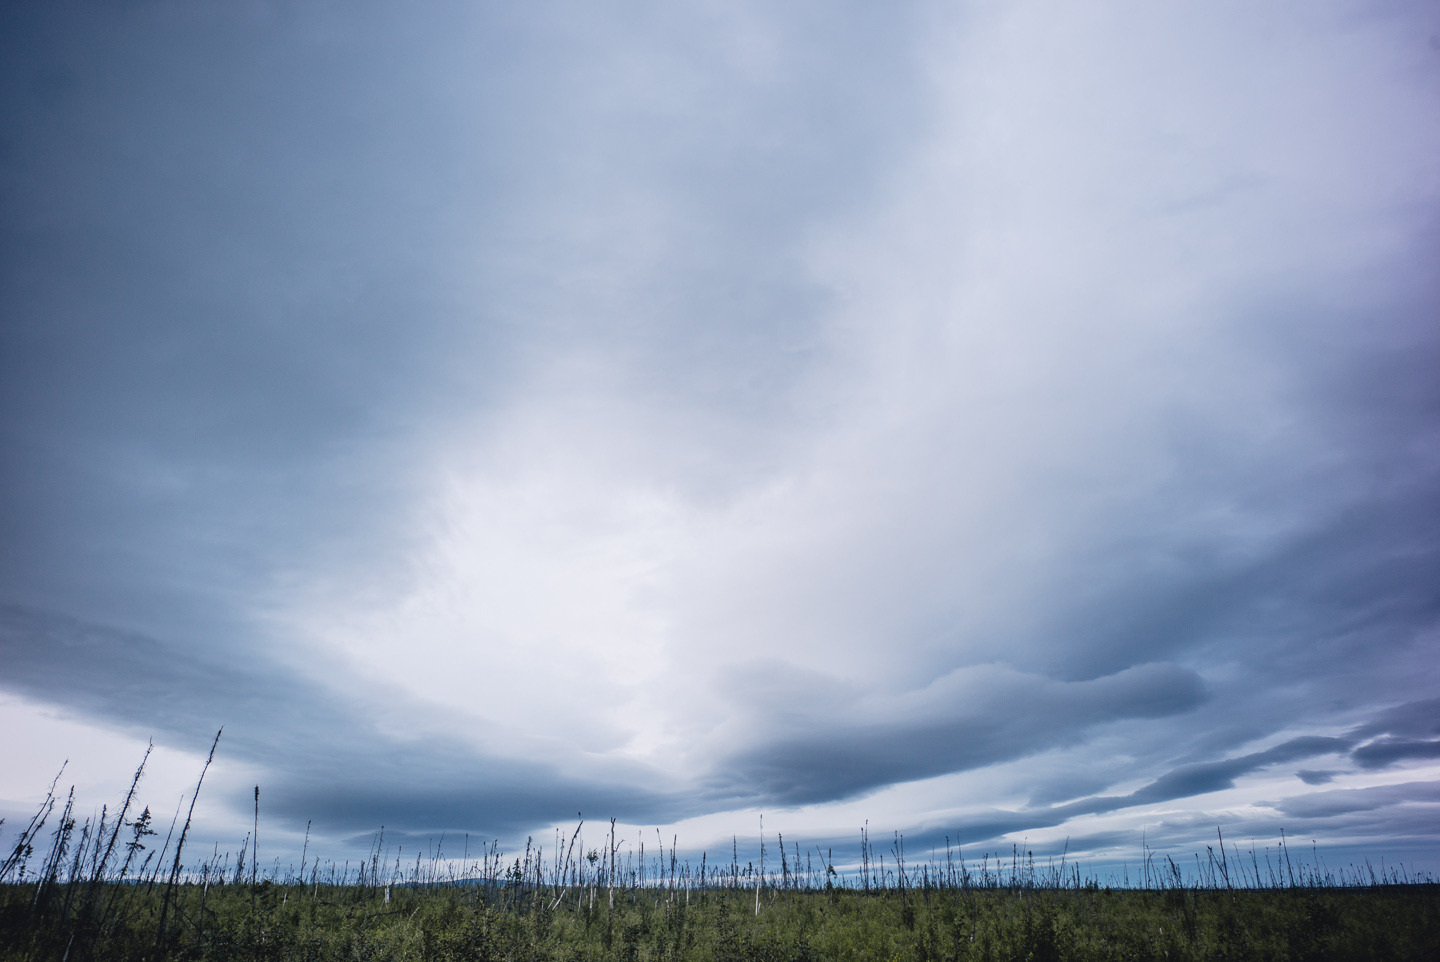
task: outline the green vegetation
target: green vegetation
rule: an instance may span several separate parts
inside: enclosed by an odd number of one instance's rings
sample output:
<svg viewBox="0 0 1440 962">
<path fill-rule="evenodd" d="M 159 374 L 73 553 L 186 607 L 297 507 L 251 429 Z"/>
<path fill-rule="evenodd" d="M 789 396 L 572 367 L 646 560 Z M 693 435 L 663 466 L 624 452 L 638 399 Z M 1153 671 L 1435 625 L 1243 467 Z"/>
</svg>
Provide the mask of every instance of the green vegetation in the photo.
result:
<svg viewBox="0 0 1440 962">
<path fill-rule="evenodd" d="M 1440 890 L 1430 885 L 1304 890 L 917 889 L 899 892 L 764 890 L 757 916 L 752 893 L 726 889 L 682 891 L 639 889 L 617 890 L 613 911 L 603 892 L 590 904 L 587 893 L 555 903 L 552 891 L 440 886 L 373 888 L 246 883 L 179 886 L 172 895 L 166 929 L 162 889 L 110 883 L 99 887 L 87 912 L 63 887 L 37 907 L 38 883 L 0 886 L 0 960 L 165 959 L 349 960 L 356 959 L 494 960 L 568 959 L 835 960 L 1406 959 L 1440 958 Z"/>
<path fill-rule="evenodd" d="M 493 843 L 476 858 L 446 859 L 438 848 L 403 865 L 378 832 L 367 860 L 341 865 L 303 855 L 298 869 L 261 871 L 252 831 L 235 859 L 219 853 L 188 867 L 182 860 L 190 820 L 161 834 L 148 808 L 132 816 L 143 761 L 119 811 L 76 825 L 72 790 L 50 832 L 44 832 L 60 802 L 53 788 L 0 864 L 0 962 L 119 960 L 609 960 L 803 960 L 1440 959 L 1440 887 L 1431 879 L 1355 867 L 1339 873 L 1293 860 L 1283 837 L 1276 853 L 1241 852 L 1220 838 L 1188 875 L 1173 861 L 1144 850 L 1135 887 L 1106 888 L 1065 860 L 1040 866 L 1016 849 L 1006 861 L 967 862 L 949 849 L 914 864 L 897 834 L 887 856 L 862 830 L 857 865 L 837 867 L 829 851 L 762 844 L 758 864 L 742 864 L 733 846 L 728 864 L 683 859 L 675 843 L 622 852 L 612 819 L 602 848 L 585 850 L 579 825 L 568 839 L 557 833 L 549 854 L 531 840 L 512 860 Z"/>
</svg>

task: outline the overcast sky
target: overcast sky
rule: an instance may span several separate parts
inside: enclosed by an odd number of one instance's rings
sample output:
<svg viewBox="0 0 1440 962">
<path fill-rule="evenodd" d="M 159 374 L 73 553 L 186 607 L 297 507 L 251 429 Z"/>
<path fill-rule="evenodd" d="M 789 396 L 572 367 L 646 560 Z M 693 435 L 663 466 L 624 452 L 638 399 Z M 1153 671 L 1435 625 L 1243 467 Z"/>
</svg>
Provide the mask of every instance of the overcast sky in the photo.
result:
<svg viewBox="0 0 1440 962">
<path fill-rule="evenodd" d="M 44 2 L 6 3 L 0 15 L 0 533 L 0 815 L 27 815 L 64 758 L 88 805 L 118 800 L 151 737 L 150 802 L 168 813 L 195 777 L 217 728 L 225 732 L 200 808 L 204 838 L 238 846 L 258 783 L 275 846 L 305 830 L 338 855 L 383 824 L 398 839 L 462 833 L 518 840 L 575 816 L 672 830 L 695 849 L 766 827 L 803 840 L 853 839 L 859 827 L 1006 850 L 1013 841 L 1103 855 L 1161 846 L 1182 854 L 1225 832 L 1267 843 L 1286 835 L 1440 870 L 1440 9 L 1431 3 L 623 2 Z"/>
</svg>

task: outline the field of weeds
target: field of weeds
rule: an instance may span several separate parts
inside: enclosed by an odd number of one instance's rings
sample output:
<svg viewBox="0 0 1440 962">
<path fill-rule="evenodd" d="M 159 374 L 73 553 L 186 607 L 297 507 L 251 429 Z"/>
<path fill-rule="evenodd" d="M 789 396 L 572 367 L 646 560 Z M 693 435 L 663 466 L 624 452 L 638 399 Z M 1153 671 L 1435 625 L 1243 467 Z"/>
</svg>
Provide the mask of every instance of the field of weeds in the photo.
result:
<svg viewBox="0 0 1440 962">
<path fill-rule="evenodd" d="M 642 959 L 751 960 L 852 959 L 856 960 L 1429 959 L 1440 957 L 1440 892 L 1434 885 L 1264 890 L 947 889 L 791 891 L 762 889 L 758 915 L 752 892 L 719 888 L 682 892 L 629 888 L 596 898 L 559 898 L 551 890 L 494 891 L 479 885 L 377 888 L 287 885 L 268 882 L 180 885 L 166 899 L 162 889 L 111 883 L 70 893 L 63 888 L 37 903 L 37 883 L 0 886 L 0 957 L 7 960 L 180 959 L 350 960 L 355 959 L 494 960 Z"/>
</svg>

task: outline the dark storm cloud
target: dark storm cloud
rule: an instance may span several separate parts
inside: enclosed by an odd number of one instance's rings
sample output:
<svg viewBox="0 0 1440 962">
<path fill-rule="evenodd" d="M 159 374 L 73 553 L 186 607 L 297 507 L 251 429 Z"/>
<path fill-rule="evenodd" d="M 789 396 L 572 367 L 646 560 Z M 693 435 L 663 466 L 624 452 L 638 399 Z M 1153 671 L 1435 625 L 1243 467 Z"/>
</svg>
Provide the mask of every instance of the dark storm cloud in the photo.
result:
<svg viewBox="0 0 1440 962">
<path fill-rule="evenodd" d="M 1440 699 L 1425 699 L 1398 705 L 1382 712 L 1372 721 L 1355 729 L 1353 735 L 1366 741 L 1351 752 L 1351 758 L 1363 769 L 1383 768 L 1407 760 L 1422 760 L 1440 757 L 1440 739 L 1423 737 L 1440 733 Z"/>
<path fill-rule="evenodd" d="M 1306 736 L 1292 739 L 1262 751 L 1216 761 L 1179 766 L 1133 792 L 1123 795 L 1090 797 L 1062 805 L 1034 806 L 1017 810 L 993 809 L 950 820 L 941 825 L 915 826 L 906 837 L 914 852 L 954 845 L 1000 845 L 1005 836 L 1056 828 L 1079 816 L 1103 814 L 1234 788 L 1237 778 L 1275 765 L 1321 756 L 1343 754 L 1353 742 L 1346 738 Z M 1276 804 L 1283 814 L 1292 818 L 1317 819 L 1386 808 L 1410 801 L 1440 803 L 1435 783 L 1411 783 L 1370 789 L 1344 790 L 1305 794 Z M 1133 832 L 1128 829 L 1115 833 L 1077 832 L 1070 840 L 1074 848 L 1134 847 Z M 1157 832 L 1151 824 L 1152 842 L 1162 845 L 1195 838 L 1194 827 L 1174 824 Z M 1261 822 L 1251 823 L 1230 817 L 1222 830 L 1234 836 L 1245 831 L 1278 832 L 1280 827 Z M 837 847 L 852 846 L 854 840 L 840 836 L 826 841 Z M 1214 824 L 1199 826 L 1213 831 Z"/>
<path fill-rule="evenodd" d="M 1290 740 L 1266 750 L 1232 758 L 1177 767 L 1144 786 L 1126 795 L 1092 797 L 1062 805 L 1038 806 L 1012 812 L 993 812 L 982 818 L 962 820 L 954 824 L 954 838 L 962 843 L 993 842 L 1005 834 L 1023 831 L 1035 831 L 1060 825 L 1078 816 L 1100 814 L 1161 802 L 1166 802 L 1233 788 L 1239 777 L 1276 764 L 1344 752 L 1350 744 L 1347 739 L 1307 736 Z"/>
<path fill-rule="evenodd" d="M 505 4 L 9 3 L 0 24 L 0 688 L 101 725 L 202 751 L 223 722 L 222 750 L 256 768 L 270 815 L 339 832 L 522 831 L 576 812 L 655 822 L 749 806 L 817 805 L 980 769 L 1030 804 L 1010 812 L 973 798 L 946 829 L 967 843 L 1228 791 L 1264 776 L 1312 785 L 1393 775 L 1412 787 L 1300 795 L 1277 810 L 1381 837 L 1415 837 L 1440 736 L 1435 629 L 1440 620 L 1440 351 L 1432 12 L 1254 12 L 1240 4 L 1092 19 L 1037 7 L 910 4 Z M 425 674 L 452 684 L 448 703 L 425 688 Z M 1166 815 L 1175 839 L 1205 822 Z"/>
<path fill-rule="evenodd" d="M 1440 698 L 1430 698 L 1406 702 L 1380 711 L 1373 720 L 1356 728 L 1352 734 L 1360 738 L 1369 738 L 1380 735 L 1401 737 L 1405 736 L 1420 737 L 1440 734 Z"/>
<path fill-rule="evenodd" d="M 1326 819 L 1412 803 L 1429 806 L 1432 810 L 1440 806 L 1440 782 L 1428 781 L 1404 783 L 1355 789 L 1338 789 L 1295 796 L 1278 803 L 1277 807 L 1286 815 L 1295 818 Z"/>
<path fill-rule="evenodd" d="M 1407 759 L 1429 759 L 1440 758 L 1440 740 L 1432 741 L 1418 741 L 1398 739 L 1381 739 L 1355 749 L 1352 756 L 1362 768 L 1381 768 Z"/>
<path fill-rule="evenodd" d="M 7 5 L 0 71 L 4 229 L 0 233 L 0 587 L 0 600 L 90 623 L 123 625 L 65 667 L 56 659 L 91 628 L 7 628 L 23 656 L 4 672 L 3 685 L 148 733 L 154 727 L 195 745 L 224 717 L 288 718 L 247 754 L 284 772 L 338 737 L 350 762 L 372 750 L 344 741 L 355 714 L 274 668 L 231 674 L 291 640 L 252 616 L 257 600 L 322 573 L 332 584 L 391 585 L 410 556 L 413 470 L 437 432 L 485 412 L 556 350 L 621 345 L 641 391 L 679 408 L 734 406 L 739 425 L 776 404 L 805 358 L 816 297 L 796 270 L 794 245 L 819 210 L 834 214 L 864 200 L 866 183 L 918 114 L 895 94 L 915 79 L 902 12 L 836 17 L 817 7 L 756 21 L 757 37 L 805 55 L 752 69 L 701 11 L 636 8 L 620 23 L 586 4 L 537 4 L 527 16 L 464 4 L 340 11 L 320 5 Z M 543 789 L 513 790 L 492 817 L 541 816 Z M 595 792 L 573 785 L 557 793 L 560 815 Z M 649 792 L 630 787 L 615 810 L 645 810 Z"/>
<path fill-rule="evenodd" d="M 1079 605 L 1062 598 L 1054 622 L 1045 626 L 1052 634 L 1074 629 L 1076 642 L 1051 653 L 1049 647 L 1036 650 L 1082 678 L 1134 658 L 1181 654 L 1227 639 L 1264 638 L 1282 661 L 1300 638 L 1337 647 L 1320 656 L 1343 662 L 1352 656 L 1349 642 L 1404 647 L 1440 614 L 1440 601 L 1432 586 L 1440 582 L 1440 472 L 1433 465 L 1417 464 L 1392 477 L 1382 489 L 1334 506 L 1324 504 L 1335 497 L 1335 491 L 1303 489 L 1274 494 L 1316 502 L 1306 529 L 1269 539 L 1252 558 L 1237 561 L 1215 556 L 1202 545 L 1157 545 L 1141 532 L 1130 543 L 1087 545 L 1125 574 L 1124 583 Z M 1395 445 L 1412 449 L 1428 443 L 1432 427 L 1414 411 L 1394 412 L 1407 426 Z M 1360 471 L 1378 473 L 1391 469 L 1381 461 L 1356 463 Z M 1424 352 L 1426 360 L 1393 372 L 1403 377 L 1430 361 L 1430 344 Z M 1311 660 L 1309 671 L 1325 673 Z M 1317 653 L 1309 649 L 1303 657 L 1312 660 Z"/>
<path fill-rule="evenodd" d="M 1009 672 L 982 669 L 974 673 L 958 672 L 923 691 L 841 715 L 776 720 L 786 734 L 770 734 L 761 745 L 724 761 L 725 783 L 759 800 L 790 805 L 840 799 L 884 785 L 970 769 L 1022 757 L 1057 745 L 1081 742 L 1090 727 L 1123 718 L 1165 718 L 1184 713 L 1202 702 L 1202 686 L 1197 675 L 1173 665 L 1143 665 L 1088 682 L 1061 682 Z"/>
<path fill-rule="evenodd" d="M 482 320 L 466 328 L 467 371 L 449 367 L 460 310 L 445 286 L 445 199 L 453 193 L 454 155 L 426 149 L 423 138 L 434 104 L 406 105 L 384 95 L 386 79 L 404 85 L 409 68 L 387 59 L 380 37 L 342 29 L 334 44 L 269 29 L 243 11 L 197 6 L 180 18 L 166 4 L 117 9 L 61 5 L 11 6 L 4 85 L 9 144 L 4 181 L 3 288 L 3 517 L 7 597 L 200 639 L 190 644 L 235 644 L 246 596 L 279 573 L 396 543 L 386 521 L 407 488 L 402 466 L 415 448 L 400 439 L 444 397 L 482 398 L 501 383 L 505 354 Z M 28 78 L 60 70 L 71 80 L 38 103 Z"/>
<path fill-rule="evenodd" d="M 811 295 L 797 286 L 790 248 L 811 215 L 849 205 L 898 132 L 915 119 L 891 93 L 910 76 L 898 27 L 804 10 L 775 27 L 810 51 L 778 80 L 745 80 L 690 13 L 652 11 L 620 28 L 584 4 L 550 4 L 552 16 L 523 17 L 443 3 L 423 17 L 378 5 L 352 15 L 314 6 L 104 5 L 10 5 L 3 84 L 6 122 L 0 399 L 4 410 L 1 526 L 7 541 L 7 598 L 152 627 L 162 607 L 198 637 L 229 634 L 224 611 L 276 573 L 404 551 L 403 504 L 414 494 L 405 466 L 420 457 L 429 432 L 491 404 L 532 364 L 559 346 L 622 341 L 652 390 L 687 404 L 739 403 L 748 418 L 783 391 L 804 348 Z M 604 278 L 629 269 L 627 211 L 679 205 L 684 220 L 654 227 L 683 233 L 623 285 Z M 827 176 L 810 175 L 823 151 Z"/>
<path fill-rule="evenodd" d="M 203 753 L 213 732 L 224 725 L 221 759 L 233 758 L 261 766 L 266 812 L 296 828 L 313 819 L 317 831 L 347 834 L 389 825 L 424 833 L 459 829 L 508 836 L 540 821 L 564 819 L 576 809 L 606 812 L 630 819 L 653 821 L 676 817 L 681 798 L 655 789 L 664 778 L 644 766 L 615 760 L 581 775 L 578 763 L 568 766 L 488 754 L 440 732 L 406 733 L 396 720 L 427 713 L 423 706 L 355 679 L 331 678 L 324 685 L 254 656 L 238 663 L 218 660 L 213 654 L 34 610 L 3 605 L 0 609 L 0 662 L 5 665 L 7 687 L 39 701 L 63 704 L 84 716 Z"/>
<path fill-rule="evenodd" d="M 1351 743 L 1347 739 L 1313 736 L 1307 736 L 1290 740 L 1267 750 L 1233 758 L 1181 766 L 1166 773 L 1147 785 L 1123 796 L 1109 796 L 1083 800 L 1050 809 L 1046 814 L 1050 816 L 1062 815 L 1067 818 L 1077 814 L 1095 814 L 1129 807 L 1173 800 L 1233 788 L 1238 777 L 1274 764 L 1345 752 Z"/>
<path fill-rule="evenodd" d="M 1344 756 L 1354 743 L 1353 737 L 1301 736 L 1258 752 L 1214 761 L 1181 765 L 1129 794 L 1086 798 L 1060 805 L 1036 806 L 1014 811 L 995 810 L 947 823 L 943 828 L 925 827 L 913 834 L 912 842 L 918 846 L 934 846 L 943 839 L 958 844 L 997 843 L 1004 835 L 1057 827 L 1079 816 L 1102 814 L 1234 788 L 1239 777 L 1273 766 L 1323 756 Z M 1298 795 L 1274 804 L 1284 816 L 1313 820 L 1374 811 L 1411 802 L 1440 804 L 1440 793 L 1435 782 L 1413 782 L 1365 789 L 1343 789 Z M 1408 721 L 1429 725 L 1419 719 L 1417 710 L 1424 702 L 1381 711 L 1376 721 L 1361 727 L 1364 732 Z M 1322 784 L 1331 780 L 1334 773 L 1302 770 L 1296 773 L 1308 784 Z M 1076 837 L 1077 846 L 1108 844 L 1100 836 Z M 1250 830 L 1245 823 L 1231 821 L 1224 829 L 1234 833 Z M 1261 822 L 1261 831 L 1279 831 Z M 1134 842 L 1117 835 L 1110 840 Z M 1383 823 L 1366 826 L 1372 832 Z M 1411 832 L 1419 839 L 1425 832 Z M 1313 830 L 1301 825 L 1301 833 Z M 1399 819 L 1393 825 L 1400 832 Z"/>
</svg>

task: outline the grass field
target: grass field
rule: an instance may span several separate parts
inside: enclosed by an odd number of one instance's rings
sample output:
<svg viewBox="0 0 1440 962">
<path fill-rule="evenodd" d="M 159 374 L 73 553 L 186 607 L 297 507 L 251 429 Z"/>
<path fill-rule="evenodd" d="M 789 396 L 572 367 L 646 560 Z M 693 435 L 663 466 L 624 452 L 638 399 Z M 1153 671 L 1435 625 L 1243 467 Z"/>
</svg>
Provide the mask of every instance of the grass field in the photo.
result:
<svg viewBox="0 0 1440 962">
<path fill-rule="evenodd" d="M 288 886 L 267 881 L 256 884 L 185 884 L 172 889 L 167 907 L 163 888 L 140 885 L 61 886 L 37 904 L 38 883 L 5 885 L 0 892 L 0 959 L 528 960 L 533 959 L 861 960 L 1410 959 L 1440 959 L 1440 889 L 1433 885 L 1277 890 L 927 889 L 873 891 L 762 889 L 758 915 L 753 892 L 733 889 L 691 890 L 625 889 L 615 892 L 613 907 L 606 891 L 559 898 L 550 888 L 490 889 L 484 886 Z"/>
</svg>

